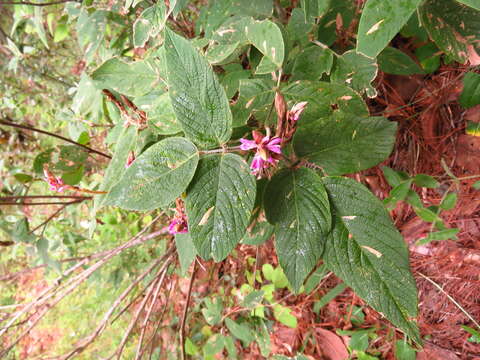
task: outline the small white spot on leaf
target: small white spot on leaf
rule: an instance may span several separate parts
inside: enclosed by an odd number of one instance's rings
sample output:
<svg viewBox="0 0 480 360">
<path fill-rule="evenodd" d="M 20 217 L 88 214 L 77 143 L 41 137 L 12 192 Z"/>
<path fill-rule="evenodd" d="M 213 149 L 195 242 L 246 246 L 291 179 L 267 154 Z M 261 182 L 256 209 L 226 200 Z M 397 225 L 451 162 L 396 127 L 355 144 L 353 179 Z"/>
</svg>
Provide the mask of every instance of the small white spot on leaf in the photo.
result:
<svg viewBox="0 0 480 360">
<path fill-rule="evenodd" d="M 209 208 L 203 216 L 199 223 L 200 226 L 205 225 L 207 222 L 211 214 L 215 207 L 216 206 L 211 206 L 213 207 Z"/>
<path fill-rule="evenodd" d="M 368 251 L 374 255 L 378 258 L 382 257 L 383 255 L 382 253 L 377 250 L 367 246 L 360 246 L 363 248 Z"/>
<path fill-rule="evenodd" d="M 366 33 L 366 35 L 369 35 L 379 30 L 380 25 L 386 20 L 384 19 L 381 20 L 372 26 Z"/>
</svg>

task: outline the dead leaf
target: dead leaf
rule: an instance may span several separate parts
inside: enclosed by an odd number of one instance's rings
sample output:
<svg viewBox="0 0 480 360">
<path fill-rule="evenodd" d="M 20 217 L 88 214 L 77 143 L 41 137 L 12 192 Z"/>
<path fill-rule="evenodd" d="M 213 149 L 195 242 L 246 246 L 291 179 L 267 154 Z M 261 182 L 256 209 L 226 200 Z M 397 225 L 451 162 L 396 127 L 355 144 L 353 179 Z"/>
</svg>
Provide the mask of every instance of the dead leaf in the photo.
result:
<svg viewBox="0 0 480 360">
<path fill-rule="evenodd" d="M 349 358 L 349 354 L 345 345 L 341 338 L 333 332 L 320 328 L 315 328 L 315 338 L 322 352 L 323 358 L 326 360 L 345 360 Z"/>
</svg>

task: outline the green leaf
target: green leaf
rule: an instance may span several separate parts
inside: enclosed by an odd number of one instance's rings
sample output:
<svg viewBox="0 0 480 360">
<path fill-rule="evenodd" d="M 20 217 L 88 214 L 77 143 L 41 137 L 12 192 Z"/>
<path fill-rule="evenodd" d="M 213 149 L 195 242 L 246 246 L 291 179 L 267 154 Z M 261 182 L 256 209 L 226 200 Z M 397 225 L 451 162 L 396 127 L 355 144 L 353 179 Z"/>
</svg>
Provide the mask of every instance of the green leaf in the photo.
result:
<svg viewBox="0 0 480 360">
<path fill-rule="evenodd" d="M 480 331 L 474 329 L 470 327 L 464 325 L 460 326 L 467 332 L 472 336 L 467 340 L 470 342 L 480 344 Z"/>
<path fill-rule="evenodd" d="M 287 307 L 283 306 L 279 304 L 275 304 L 273 307 L 274 314 L 274 318 L 278 321 L 287 326 L 291 328 L 296 328 L 298 323 L 297 318 L 293 315 L 291 313 L 291 309 Z"/>
<path fill-rule="evenodd" d="M 189 221 L 189 227 L 192 238 L 199 255 L 205 259 L 213 258 L 217 262 L 223 260 L 237 244 L 244 235 L 248 226 L 255 199 L 256 185 L 255 179 L 250 173 L 247 163 L 239 155 L 228 153 L 217 155 L 209 155 L 201 158 L 193 180 L 187 190 L 186 203 L 186 209 Z"/>
<path fill-rule="evenodd" d="M 267 219 L 270 223 L 275 225 L 275 242 L 279 262 L 295 292 L 298 292 L 308 274 L 314 267 L 322 254 L 327 233 L 331 230 L 331 216 L 327 194 L 319 176 L 313 170 L 302 168 L 295 171 L 285 169 L 276 174 L 267 186 L 264 196 L 265 211 Z"/>
<path fill-rule="evenodd" d="M 405 173 L 400 171 L 396 171 L 387 166 L 382 166 L 381 168 L 383 172 L 385 178 L 389 184 L 390 186 L 395 187 L 399 185 L 402 182 L 409 179 L 409 175 Z"/>
<path fill-rule="evenodd" d="M 190 233 L 177 233 L 175 236 L 175 242 L 178 255 L 179 259 L 180 267 L 182 276 L 185 276 L 190 266 L 195 259 L 197 253 L 195 248 Z"/>
<path fill-rule="evenodd" d="M 457 240 L 457 236 L 455 236 L 459 233 L 460 229 L 456 228 L 450 228 L 452 229 L 447 229 L 429 233 L 426 237 L 423 238 L 418 240 L 415 244 L 418 245 L 424 245 L 431 242 L 432 241 L 441 241 L 453 239 L 451 240 Z"/>
<path fill-rule="evenodd" d="M 260 321 L 260 325 L 259 323 L 257 327 L 256 325 L 256 331 L 254 332 L 256 340 L 257 343 L 260 349 L 261 355 L 268 358 L 270 354 L 271 350 L 271 346 L 270 337 L 269 331 L 264 321 Z"/>
<path fill-rule="evenodd" d="M 324 15 L 328 9 L 330 5 L 331 0 L 301 0 L 301 6 L 304 12 L 305 16 L 305 22 L 309 23 L 314 21 L 316 17 L 320 17 Z"/>
<path fill-rule="evenodd" d="M 480 190 L 480 181 L 476 181 L 472 186 L 475 190 Z"/>
<path fill-rule="evenodd" d="M 85 8 L 82 8 L 76 24 L 76 32 L 80 46 L 85 51 L 85 55 L 88 65 L 93 59 L 93 57 L 103 40 L 106 32 L 105 32 L 108 11 L 98 10 L 90 14 Z"/>
<path fill-rule="evenodd" d="M 166 8 L 164 2 L 159 1 L 152 6 L 144 10 L 133 24 L 133 42 L 135 47 L 143 47 L 149 39 L 154 37 L 158 35 L 163 28 L 165 24 L 166 20 Z"/>
<path fill-rule="evenodd" d="M 322 298 L 315 302 L 313 311 L 318 314 L 321 308 L 328 304 L 328 303 L 343 292 L 347 287 L 348 286 L 344 283 L 340 283 L 326 293 Z"/>
<path fill-rule="evenodd" d="M 358 52 L 373 58 L 377 56 L 388 44 L 407 22 L 422 0 L 387 1 L 381 0 L 368 0 L 364 6 L 357 35 L 358 39 L 357 48 Z"/>
<path fill-rule="evenodd" d="M 204 57 L 197 52 L 187 40 L 167 29 L 165 33 L 165 48 L 168 73 L 169 93 L 176 116 L 186 135 L 199 146 L 208 148 L 224 144 L 230 138 L 232 130 L 232 118 L 227 97 L 223 88 L 220 84 L 212 69 Z"/>
<path fill-rule="evenodd" d="M 118 183 L 113 186 L 108 194 L 104 205 L 115 205 L 123 209 L 145 211 L 167 206 L 185 191 L 195 172 L 199 157 L 198 151 L 192 143 L 183 138 L 173 137 L 163 140 L 151 146 L 132 163 Z"/>
<path fill-rule="evenodd" d="M 122 177 L 126 169 L 126 165 L 129 154 L 136 147 L 137 133 L 137 129 L 133 126 L 125 127 L 121 126 L 122 131 L 118 137 L 113 156 L 106 171 L 100 190 L 108 192 Z M 102 207 L 108 195 L 100 195 L 94 198 L 95 204 L 95 208 L 98 209 Z"/>
<path fill-rule="evenodd" d="M 368 117 L 369 113 L 368 109 L 365 103 L 358 93 L 345 85 L 316 81 L 308 81 L 300 80 L 292 83 L 281 90 L 282 94 L 292 107 L 295 102 L 307 101 L 308 104 L 299 121 L 299 126 L 318 120 L 320 118 L 328 118 L 333 116 L 338 113 L 348 113 L 353 114 L 359 117 Z"/>
<path fill-rule="evenodd" d="M 234 113 L 234 126 L 243 126 L 251 115 L 255 116 L 256 119 L 261 122 L 266 120 L 268 112 L 275 95 L 274 88 L 274 84 L 272 81 L 264 79 L 243 79 L 239 81 L 239 97 L 236 104 L 232 109 Z"/>
<path fill-rule="evenodd" d="M 434 212 L 427 208 L 422 207 L 418 208 L 414 208 L 415 213 L 423 220 L 427 222 L 435 223 L 436 222 L 441 221 L 441 219 L 436 212 Z"/>
<path fill-rule="evenodd" d="M 248 40 L 267 58 L 278 68 L 282 67 L 285 50 L 282 33 L 279 27 L 273 22 L 269 20 L 257 21 L 252 20 L 245 28 L 245 33 Z"/>
<path fill-rule="evenodd" d="M 413 181 L 416 185 L 420 187 L 431 188 L 438 188 L 440 185 L 438 181 L 433 177 L 425 174 L 417 174 L 413 179 Z"/>
<path fill-rule="evenodd" d="M 218 298 L 209 298 L 207 297 L 204 302 L 206 306 L 207 307 L 202 309 L 202 313 L 205 319 L 209 325 L 213 326 L 220 322 L 222 318 L 223 306 L 220 299 Z"/>
<path fill-rule="evenodd" d="M 470 108 L 479 104 L 480 104 L 480 74 L 472 72 L 467 72 L 463 79 L 463 89 L 459 99 L 460 104 L 465 108 Z"/>
<path fill-rule="evenodd" d="M 321 78 L 324 73 L 329 75 L 333 64 L 334 54 L 328 47 L 324 46 L 314 45 L 306 48 L 296 57 L 294 66 L 292 71 L 293 75 L 291 81 L 299 80 L 317 80 Z"/>
<path fill-rule="evenodd" d="M 228 318 L 226 320 L 225 318 L 225 323 L 228 329 L 233 336 L 238 339 L 242 341 L 244 347 L 248 347 L 253 340 L 254 342 L 254 335 L 251 328 L 245 323 L 240 324 Z"/>
<path fill-rule="evenodd" d="M 405 340 L 397 340 L 395 343 L 395 356 L 397 360 L 415 360 L 416 358 L 416 353 L 415 349 L 410 346 Z"/>
<path fill-rule="evenodd" d="M 260 245 L 264 243 L 272 237 L 274 231 L 274 227 L 266 221 L 259 219 L 255 221 L 254 227 L 248 228 L 246 233 L 241 242 L 248 245 Z"/>
<path fill-rule="evenodd" d="M 225 89 L 226 95 L 230 99 L 239 91 L 240 80 L 247 79 L 250 77 L 250 71 L 244 70 L 240 70 L 238 71 L 233 71 L 228 73 L 222 78 L 221 82 Z"/>
<path fill-rule="evenodd" d="M 222 351 L 223 351 L 225 342 L 224 340 L 224 336 L 220 334 L 216 334 L 212 336 L 211 336 L 208 340 L 203 347 L 203 352 L 204 358 L 202 359 L 209 360 L 213 360 L 214 358 L 213 356 L 217 354 Z"/>
<path fill-rule="evenodd" d="M 124 62 L 118 58 L 112 58 L 103 63 L 100 67 L 95 70 L 92 75 L 92 79 L 97 83 L 97 87 L 102 88 L 107 88 L 127 96 L 140 96 L 145 94 L 152 90 L 160 81 L 160 76 L 150 62 L 142 61 L 138 61 L 131 63 Z"/>
<path fill-rule="evenodd" d="M 470 58 L 477 58 L 480 51 L 480 12 L 468 6 L 461 4 L 454 0 L 425 0 L 419 8 L 419 16 L 422 24 L 426 29 L 429 35 L 439 48 L 455 60 L 461 63 L 465 63 Z"/>
<path fill-rule="evenodd" d="M 409 56 L 403 52 L 395 48 L 391 47 L 387 47 L 379 54 L 377 59 L 380 70 L 386 73 L 390 74 L 399 75 L 403 75 L 424 74 L 423 69 Z"/>
<path fill-rule="evenodd" d="M 53 168 L 55 170 L 66 172 L 70 172 L 76 170 L 84 164 L 88 156 L 88 154 L 85 150 L 81 149 L 77 146 L 73 145 L 59 145 L 60 152 L 58 154 L 58 158 Z"/>
<path fill-rule="evenodd" d="M 378 66 L 375 60 L 367 57 L 364 55 L 357 53 L 353 50 L 345 52 L 342 56 L 338 56 L 336 64 L 332 72 L 331 77 L 332 82 L 340 83 L 349 86 L 360 93 L 365 94 L 370 98 L 375 98 L 377 95 L 377 91 L 370 83 L 376 78 L 378 70 Z"/>
<path fill-rule="evenodd" d="M 253 291 L 245 297 L 242 303 L 242 307 L 249 309 L 252 309 L 260 305 L 262 301 L 264 296 L 264 292 L 261 290 L 259 291 Z"/>
<path fill-rule="evenodd" d="M 300 122 L 293 141 L 296 154 L 320 166 L 330 175 L 338 175 L 357 172 L 372 167 L 385 160 L 391 153 L 395 140 L 397 124 L 380 117 L 361 118 L 348 114 L 327 119 L 320 119 L 308 123 Z"/>
<path fill-rule="evenodd" d="M 444 197 L 439 207 L 445 210 L 449 210 L 453 209 L 456 205 L 457 201 L 457 193 L 453 192 L 450 192 Z"/>
<path fill-rule="evenodd" d="M 458 1 L 473 8 L 477 10 L 480 10 L 480 0 L 456 0 Z"/>
<path fill-rule="evenodd" d="M 60 42 L 64 40 L 68 37 L 69 33 L 69 29 L 67 24 L 63 23 L 59 24 L 58 25 L 55 29 L 54 37 L 54 41 L 55 43 Z"/>
<path fill-rule="evenodd" d="M 176 134 L 182 131 L 182 129 L 177 119 L 171 103 L 170 97 L 168 93 L 153 92 L 143 96 L 135 98 L 134 102 L 138 108 L 146 112 L 149 128 L 156 133 L 160 135 L 169 135 Z"/>
<path fill-rule="evenodd" d="M 11 232 L 11 236 L 12 238 L 15 242 L 32 243 L 36 238 L 36 237 L 30 230 L 29 223 L 27 219 L 28 218 L 22 218 L 16 222 L 15 223 Z"/>
<path fill-rule="evenodd" d="M 403 238 L 395 227 L 380 200 L 373 195 L 367 188 L 352 179 L 337 177 L 328 177 L 323 180 L 336 216 L 333 229 L 327 241 L 323 258 L 327 266 L 371 306 L 383 315 L 419 344 L 421 341 L 417 326 L 411 319 L 417 317 L 417 295 L 415 282 L 410 271 L 408 252 Z"/>
<path fill-rule="evenodd" d="M 412 182 L 412 178 L 408 180 L 404 181 L 399 184 L 392 189 L 388 197 L 384 200 L 384 204 L 387 205 L 393 205 L 393 206 L 398 202 L 404 200 L 408 196 Z"/>
</svg>

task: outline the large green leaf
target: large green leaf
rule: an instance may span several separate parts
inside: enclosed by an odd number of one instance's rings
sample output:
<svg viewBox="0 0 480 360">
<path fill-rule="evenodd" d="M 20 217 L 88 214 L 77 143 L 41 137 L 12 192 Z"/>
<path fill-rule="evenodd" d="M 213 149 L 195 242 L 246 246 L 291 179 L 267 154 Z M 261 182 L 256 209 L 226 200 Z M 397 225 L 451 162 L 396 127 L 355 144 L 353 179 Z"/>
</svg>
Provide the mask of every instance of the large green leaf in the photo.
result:
<svg viewBox="0 0 480 360">
<path fill-rule="evenodd" d="M 134 103 L 142 110 L 146 112 L 149 128 L 156 133 L 162 135 L 169 135 L 178 133 L 183 130 L 178 122 L 171 103 L 171 100 L 168 93 L 155 92 L 156 91 L 134 99 Z"/>
<path fill-rule="evenodd" d="M 360 117 L 350 114 L 343 114 L 326 119 L 322 118 L 315 121 L 300 123 L 294 138 L 294 146 L 296 154 L 320 166 L 330 175 L 339 175 L 357 172 L 374 166 L 386 159 L 392 151 L 395 139 L 397 124 L 380 117 L 372 117 L 368 118 Z"/>
<path fill-rule="evenodd" d="M 464 63 L 469 59 L 477 65 L 480 51 L 480 12 L 468 6 L 461 4 L 454 0 L 425 0 L 419 8 L 419 14 L 422 25 L 425 27 L 429 35 L 438 47 L 458 62 Z"/>
<path fill-rule="evenodd" d="M 324 73 L 329 74 L 333 64 L 334 54 L 328 47 L 314 45 L 306 48 L 297 56 L 294 64 L 293 71 L 292 81 L 297 80 L 318 80 Z"/>
<path fill-rule="evenodd" d="M 417 316 L 417 295 L 415 281 L 410 271 L 408 251 L 403 238 L 395 227 L 381 202 L 365 187 L 352 179 L 339 177 L 323 178 L 335 215 L 334 227 L 327 241 L 323 258 L 327 266 L 371 306 L 383 315 L 417 342 L 421 343 L 417 325 L 411 320 Z"/>
<path fill-rule="evenodd" d="M 272 63 L 278 68 L 282 67 L 285 52 L 285 48 L 282 33 L 279 27 L 273 22 L 269 20 L 257 21 L 253 20 L 245 26 L 245 33 L 248 40 Z"/>
<path fill-rule="evenodd" d="M 230 138 L 232 130 L 232 117 L 225 92 L 207 61 L 187 40 L 167 29 L 165 33 L 165 46 L 168 74 L 169 92 L 175 114 L 185 133 L 192 141 L 202 147 L 210 148 L 224 144 Z"/>
<path fill-rule="evenodd" d="M 187 190 L 186 207 L 189 229 L 194 243 L 199 255 L 206 260 L 212 257 L 216 261 L 221 261 L 227 256 L 245 234 L 249 222 L 255 199 L 256 189 L 256 183 L 246 162 L 239 155 L 228 153 L 227 154 L 209 155 L 201 158 L 193 180 Z"/>
<path fill-rule="evenodd" d="M 112 58 L 103 63 L 100 67 L 95 70 L 92 75 L 92 79 L 96 82 L 98 87 L 111 89 L 122 94 L 129 96 L 140 96 L 152 90 L 160 81 L 160 75 L 150 62 L 142 61 L 138 61 L 131 63 L 124 62 L 118 58 Z"/>
<path fill-rule="evenodd" d="M 336 64 L 332 72 L 331 77 L 332 82 L 335 82 L 350 86 L 355 90 L 362 94 L 366 94 L 370 98 L 375 98 L 377 95 L 377 91 L 370 83 L 376 78 L 378 70 L 378 66 L 375 60 L 358 53 L 353 50 L 345 52 L 342 56 L 338 56 Z"/>
<path fill-rule="evenodd" d="M 135 47 L 143 47 L 149 38 L 157 36 L 164 26 L 167 16 L 167 11 L 164 2 L 160 1 L 152 6 L 144 10 L 137 19 L 133 25 L 133 41 Z"/>
<path fill-rule="evenodd" d="M 378 55 L 377 59 L 380 70 L 386 73 L 398 75 L 424 74 L 423 69 L 409 56 L 403 52 L 395 48 L 391 47 L 387 47 Z"/>
<path fill-rule="evenodd" d="M 480 10 L 480 0 L 456 0 L 458 1 L 473 8 L 477 10 Z"/>
<path fill-rule="evenodd" d="M 325 3 L 329 2 L 327 10 L 321 17 L 318 22 L 318 40 L 328 46 L 332 45 L 338 39 L 338 28 L 343 30 L 348 29 L 353 19 L 354 19 L 357 8 L 357 2 L 350 0 L 317 0 L 320 5 L 319 10 L 327 7 Z M 323 1 L 325 5 L 321 5 Z"/>
<path fill-rule="evenodd" d="M 360 21 L 358 32 L 358 37 L 357 50 L 364 55 L 371 57 L 376 57 L 388 44 L 407 22 L 416 9 L 419 4 L 422 0 L 407 0 L 395 1 L 373 0 L 368 0 L 364 6 L 362 15 Z"/>
<path fill-rule="evenodd" d="M 194 174 L 198 163 L 199 155 L 195 146 L 189 141 L 183 138 L 171 137 L 154 144 L 138 157 L 126 171 L 120 181 L 112 187 L 103 205 L 115 205 L 125 209 L 145 211 L 167 206 L 177 198 L 186 189 Z"/>
<path fill-rule="evenodd" d="M 299 290 L 307 276 L 317 263 L 322 254 L 327 235 L 331 228 L 331 218 L 329 202 L 326 191 L 319 176 L 313 170 L 302 168 L 294 171 L 286 169 L 275 175 L 267 186 L 264 196 L 264 202 L 266 215 L 269 222 L 275 225 L 275 239 L 277 254 L 281 265 L 290 283 L 295 291 Z"/>
<path fill-rule="evenodd" d="M 314 22 L 315 18 L 323 16 L 330 6 L 331 0 L 301 0 L 301 6 L 304 12 L 305 22 Z"/>
<path fill-rule="evenodd" d="M 461 94 L 459 100 L 461 105 L 465 108 L 469 108 L 480 104 L 480 74 L 478 74 L 473 72 L 469 72 L 464 75 L 463 81 L 464 86 Z"/>
<path fill-rule="evenodd" d="M 332 116 L 337 113 L 345 113 L 354 114 L 359 117 L 366 117 L 370 114 L 365 103 L 358 93 L 345 85 L 339 84 L 315 81 L 296 81 L 280 90 L 291 107 L 295 103 L 303 101 L 307 101 L 308 103 L 302 116 L 299 124 L 309 123 L 320 118 L 326 118 Z"/>
</svg>

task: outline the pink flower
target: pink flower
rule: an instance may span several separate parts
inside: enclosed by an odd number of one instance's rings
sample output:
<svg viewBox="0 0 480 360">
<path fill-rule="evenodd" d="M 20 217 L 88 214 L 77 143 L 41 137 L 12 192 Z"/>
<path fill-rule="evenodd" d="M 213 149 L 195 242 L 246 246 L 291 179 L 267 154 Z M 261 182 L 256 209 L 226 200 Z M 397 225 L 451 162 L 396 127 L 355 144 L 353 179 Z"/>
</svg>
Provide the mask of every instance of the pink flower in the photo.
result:
<svg viewBox="0 0 480 360">
<path fill-rule="evenodd" d="M 308 102 L 303 101 L 305 102 L 301 102 L 294 105 L 288 113 L 288 119 L 294 122 L 298 121 L 298 120 L 305 109 L 305 108 L 308 103 Z"/>
<path fill-rule="evenodd" d="M 188 226 L 186 217 L 184 214 L 180 214 L 176 213 L 174 217 L 170 222 L 169 227 L 168 225 L 168 230 L 170 234 L 174 235 L 178 233 L 187 233 L 188 231 Z"/>
<path fill-rule="evenodd" d="M 47 168 L 44 168 L 44 171 L 45 179 L 49 185 L 49 189 L 53 191 L 62 192 L 69 186 L 65 185 L 62 179 L 59 177 L 54 176 Z"/>
<path fill-rule="evenodd" d="M 281 152 L 281 139 L 277 137 L 270 138 L 269 134 L 265 136 L 257 131 L 253 131 L 252 134 L 254 140 L 240 139 L 241 144 L 240 149 L 243 150 L 251 150 L 255 149 L 256 153 L 251 164 L 252 174 L 258 174 L 262 170 L 269 167 L 271 165 L 275 165 L 279 161 Z"/>
</svg>

